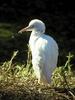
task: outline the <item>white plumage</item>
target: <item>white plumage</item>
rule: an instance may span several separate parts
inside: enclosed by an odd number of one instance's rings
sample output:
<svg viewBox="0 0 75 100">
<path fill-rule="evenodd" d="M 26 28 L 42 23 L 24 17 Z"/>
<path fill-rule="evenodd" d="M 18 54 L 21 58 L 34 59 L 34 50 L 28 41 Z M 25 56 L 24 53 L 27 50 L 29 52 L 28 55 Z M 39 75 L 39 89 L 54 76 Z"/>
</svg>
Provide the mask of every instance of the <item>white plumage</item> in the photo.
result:
<svg viewBox="0 0 75 100">
<path fill-rule="evenodd" d="M 50 83 L 51 76 L 53 71 L 57 65 L 58 57 L 58 46 L 54 39 L 53 38 L 49 36 L 44 34 L 45 32 L 45 25 L 41 20 L 36 19 L 32 20 L 29 24 L 28 27 L 24 28 L 18 32 L 21 33 L 25 31 L 32 31 L 31 34 L 29 41 L 29 45 L 32 53 L 32 61 L 34 72 L 37 78 L 39 83 L 41 82 L 44 83 Z"/>
</svg>

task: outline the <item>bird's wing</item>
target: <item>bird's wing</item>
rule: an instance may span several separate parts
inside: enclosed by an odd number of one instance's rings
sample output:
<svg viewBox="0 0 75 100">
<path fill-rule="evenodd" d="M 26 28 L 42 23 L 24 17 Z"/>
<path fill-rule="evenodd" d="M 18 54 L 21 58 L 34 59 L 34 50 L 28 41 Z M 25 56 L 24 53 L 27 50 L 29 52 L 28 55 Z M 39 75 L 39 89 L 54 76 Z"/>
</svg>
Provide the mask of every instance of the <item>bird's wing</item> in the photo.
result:
<svg viewBox="0 0 75 100">
<path fill-rule="evenodd" d="M 41 76 L 46 77 L 47 81 L 48 79 L 49 81 L 53 71 L 57 65 L 58 53 L 58 47 L 55 41 L 56 40 L 51 39 L 53 38 L 48 37 L 44 36 L 46 37 L 40 37 L 36 42 L 34 46 L 33 52 L 32 55 L 32 61 L 34 69 L 36 69 L 35 72 L 36 70 L 36 74 L 38 72 L 37 68 L 39 68 L 39 70 L 41 74 Z"/>
<path fill-rule="evenodd" d="M 46 38 L 39 38 L 36 43 L 35 46 L 35 52 L 34 50 L 35 54 L 34 52 L 36 58 L 37 58 L 42 61 L 43 64 L 44 62 L 45 66 L 48 66 L 49 68 L 49 69 L 53 68 L 57 66 L 58 52 L 58 48 L 57 44 L 54 39 L 53 39 L 49 37 L 44 37 Z"/>
</svg>

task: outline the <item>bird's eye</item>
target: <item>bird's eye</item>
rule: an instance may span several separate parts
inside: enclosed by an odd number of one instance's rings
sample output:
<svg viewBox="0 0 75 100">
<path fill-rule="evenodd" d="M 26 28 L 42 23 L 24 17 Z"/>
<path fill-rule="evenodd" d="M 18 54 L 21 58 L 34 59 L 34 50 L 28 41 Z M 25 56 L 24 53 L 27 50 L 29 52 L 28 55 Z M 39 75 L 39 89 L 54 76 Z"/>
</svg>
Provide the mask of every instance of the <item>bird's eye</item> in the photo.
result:
<svg viewBox="0 0 75 100">
<path fill-rule="evenodd" d="M 34 28 L 34 25 L 32 25 L 31 28 Z"/>
<path fill-rule="evenodd" d="M 34 25 L 30 25 L 31 30 L 33 27 L 34 29 Z"/>
</svg>

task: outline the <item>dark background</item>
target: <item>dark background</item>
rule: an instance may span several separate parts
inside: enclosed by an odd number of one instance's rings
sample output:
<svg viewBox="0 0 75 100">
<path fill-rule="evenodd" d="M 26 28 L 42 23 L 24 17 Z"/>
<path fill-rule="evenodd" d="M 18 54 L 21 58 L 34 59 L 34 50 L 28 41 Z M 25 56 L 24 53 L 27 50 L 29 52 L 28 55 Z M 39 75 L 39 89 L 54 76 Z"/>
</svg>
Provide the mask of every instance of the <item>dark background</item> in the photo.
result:
<svg viewBox="0 0 75 100">
<path fill-rule="evenodd" d="M 75 54 L 75 15 L 74 2 L 72 1 L 68 1 L 50 0 L 29 0 L 31 1 L 25 0 L 0 0 L 0 22 L 15 23 L 16 23 L 16 28 L 14 32 L 14 34 L 18 32 L 17 31 L 25 26 L 29 23 L 29 21 L 35 18 L 41 19 L 44 23 L 45 22 L 47 28 L 46 33 L 49 33 L 57 42 L 59 46 L 59 52 L 60 50 L 59 57 L 59 62 L 60 66 L 62 63 L 63 65 L 66 60 L 66 57 L 70 51 L 71 52 L 74 54 Z M 3 48 L 3 53 L 1 50 L 0 55 L 0 61 L 2 62 L 7 60 L 11 58 L 13 50 L 19 50 L 19 53 L 17 57 L 16 58 L 17 61 L 22 62 L 22 63 L 26 61 L 27 55 L 27 46 L 26 46 L 28 42 L 29 36 L 24 34 L 20 35 L 16 34 L 14 38 L 10 38 L 6 41 L 0 39 L 0 48 Z M 73 62 L 74 64 L 74 59 Z"/>
</svg>

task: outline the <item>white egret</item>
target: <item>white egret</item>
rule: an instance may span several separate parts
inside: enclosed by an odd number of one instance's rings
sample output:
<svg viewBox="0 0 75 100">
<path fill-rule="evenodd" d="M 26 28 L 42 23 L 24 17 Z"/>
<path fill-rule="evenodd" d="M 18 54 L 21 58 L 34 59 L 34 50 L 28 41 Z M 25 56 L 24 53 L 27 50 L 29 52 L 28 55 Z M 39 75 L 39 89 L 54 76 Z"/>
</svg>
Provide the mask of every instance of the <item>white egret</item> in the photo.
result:
<svg viewBox="0 0 75 100">
<path fill-rule="evenodd" d="M 44 83 L 42 84 L 49 83 L 50 83 L 51 76 L 54 69 L 56 68 L 58 59 L 58 46 L 55 40 L 51 37 L 43 33 L 45 33 L 45 25 L 41 20 L 35 19 L 33 20 L 31 20 L 29 24 L 26 28 L 24 28 L 18 32 L 21 33 L 25 31 L 32 31 L 31 34 L 29 41 L 29 45 L 31 50 L 32 55 L 32 59 L 33 69 L 37 79 L 38 79 L 38 83 Z"/>
</svg>

